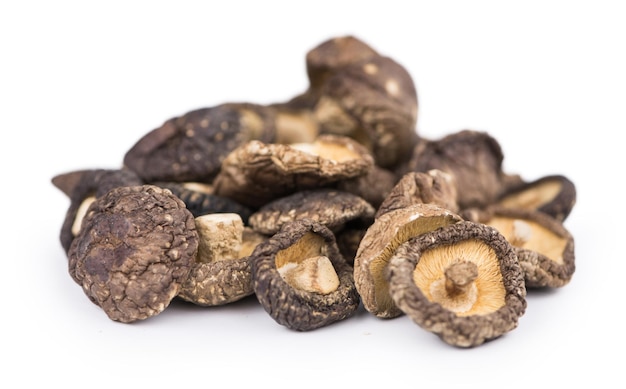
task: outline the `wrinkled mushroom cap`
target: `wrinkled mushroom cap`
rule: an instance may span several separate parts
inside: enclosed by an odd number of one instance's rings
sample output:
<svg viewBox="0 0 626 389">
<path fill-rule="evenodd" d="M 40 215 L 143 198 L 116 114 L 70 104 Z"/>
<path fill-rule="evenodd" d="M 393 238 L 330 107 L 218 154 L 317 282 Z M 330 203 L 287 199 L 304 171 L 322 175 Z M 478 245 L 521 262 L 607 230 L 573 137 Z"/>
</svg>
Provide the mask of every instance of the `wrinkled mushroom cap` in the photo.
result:
<svg viewBox="0 0 626 389">
<path fill-rule="evenodd" d="M 393 318 L 403 314 L 396 306 L 388 292 L 388 284 L 384 274 L 385 267 L 398 246 L 412 237 L 420 235 L 444 226 L 462 221 L 461 217 L 450 211 L 433 204 L 415 204 L 406 207 L 393 210 L 386 213 L 377 218 L 367 230 L 360 243 L 354 261 L 354 274 L 355 284 L 360 295 L 364 306 L 369 312 L 380 318 Z"/>
<path fill-rule="evenodd" d="M 274 111 L 260 105 L 245 103 L 228 103 L 213 107 L 194 110 L 177 117 L 165 121 L 163 125 L 147 133 L 134 144 L 124 155 L 124 165 L 135 172 L 146 182 L 161 181 L 183 182 L 188 181 L 211 182 L 220 169 L 222 161 L 230 151 L 250 140 L 256 139 L 267 142 L 273 142 L 275 135 L 275 124 Z"/>
<path fill-rule="evenodd" d="M 545 287 L 557 288 L 567 285 L 571 280 L 575 271 L 575 247 L 573 235 L 565 228 L 562 222 L 540 211 L 516 208 L 509 208 L 498 206 L 491 206 L 480 215 L 479 221 L 497 229 L 515 248 L 526 278 L 526 286 L 530 288 Z"/>
<path fill-rule="evenodd" d="M 214 181 L 214 194 L 227 197 L 252 208 L 259 207 L 275 199 L 303 190 L 328 186 L 342 180 L 366 174 L 373 165 L 373 158 L 364 147 L 357 142 L 347 137 L 330 135 L 320 135 L 313 143 L 283 144 L 265 143 L 258 141 L 251 141 L 233 151 L 223 162 L 220 172 Z"/>
<path fill-rule="evenodd" d="M 198 249 L 198 237 L 193 216 L 186 208 L 184 203 L 168 190 L 151 185 L 116 187 L 94 201 L 83 219 L 83 227 L 72 243 L 68 254 L 70 275 L 83 289 L 86 295 L 104 311 L 112 320 L 128 323 L 149 318 L 162 312 L 179 292 L 180 286 L 188 275 Z"/>
<path fill-rule="evenodd" d="M 530 210 L 536 210 L 545 213 L 558 220 L 563 221 L 568 217 L 576 202 L 576 188 L 573 182 L 563 175 L 548 175 L 533 181 L 524 183 L 506 191 L 501 195 L 497 202 L 498 206 L 510 208 L 520 208 Z"/>
<path fill-rule="evenodd" d="M 249 220 L 249 224 L 254 230 L 264 234 L 272 235 L 278 232 L 284 224 L 294 220 L 308 218 L 325 225 L 333 231 L 338 231 L 347 223 L 352 220 L 361 219 L 368 224 L 372 222 L 375 210 L 372 205 L 360 197 L 347 192 L 331 189 L 312 189 L 302 191 L 271 201 L 252 214 Z"/>
<path fill-rule="evenodd" d="M 319 99 L 314 109 L 315 115 L 320 125 L 321 133 L 326 133 L 349 136 L 366 146 L 372 153 L 377 165 L 386 168 L 392 168 L 409 159 L 418 138 L 416 130 L 417 110 L 417 94 L 412 78 L 405 68 L 391 58 L 382 56 L 372 56 L 362 61 L 349 65 L 332 75 L 322 86 Z"/>
<path fill-rule="evenodd" d="M 281 231 L 257 246 L 250 258 L 254 291 L 259 301 L 268 314 L 279 324 L 297 331 L 310 331 L 350 317 L 355 313 L 359 303 L 359 296 L 355 287 L 351 267 L 340 254 L 333 234 L 326 226 L 309 219 L 301 219 L 285 224 Z M 338 281 L 337 287 L 330 291 L 324 290 L 314 292 L 292 285 L 287 277 L 283 277 L 281 269 L 292 267 L 307 266 L 303 273 L 311 278 L 311 267 L 304 262 L 317 266 L 320 257 L 332 266 L 331 273 L 335 273 Z M 328 265 L 323 272 L 324 277 L 328 276 Z M 315 280 L 309 279 L 309 284 L 316 284 Z"/>
<path fill-rule="evenodd" d="M 376 217 L 395 209 L 401 208 L 418 203 L 432 203 L 447 209 L 453 212 L 458 212 L 459 208 L 457 202 L 457 191 L 454 177 L 450 174 L 437 169 L 433 169 L 426 172 L 410 172 L 405 174 L 396 184 L 377 210 Z"/>
<path fill-rule="evenodd" d="M 485 132 L 469 130 L 462 130 L 434 141 L 430 140 L 420 139 L 414 149 L 408 167 L 409 171 L 420 172 L 426 172 L 433 169 L 437 169 L 451 174 L 454 178 L 458 196 L 457 200 L 459 208 L 482 207 L 493 204 L 509 185 L 520 180 L 514 175 L 508 175 L 503 171 L 502 164 L 504 157 L 500 145 L 495 138 Z"/>
<path fill-rule="evenodd" d="M 70 198 L 70 202 L 60 232 L 60 241 L 66 253 L 68 252 L 72 241 L 79 232 L 81 227 L 82 220 L 90 204 L 98 197 L 102 196 L 115 187 L 140 185 L 143 184 L 142 180 L 133 172 L 127 169 L 86 169 L 68 172 L 57 175 L 52 178 L 52 184 Z"/>
<path fill-rule="evenodd" d="M 523 273 L 514 250 L 505 238 L 494 228 L 478 223 L 463 221 L 411 239 L 400 246 L 390 259 L 386 272 L 390 293 L 397 306 L 419 326 L 437 335 L 448 344 L 460 347 L 474 347 L 501 336 L 517 327 L 519 318 L 526 312 L 526 292 Z"/>
</svg>

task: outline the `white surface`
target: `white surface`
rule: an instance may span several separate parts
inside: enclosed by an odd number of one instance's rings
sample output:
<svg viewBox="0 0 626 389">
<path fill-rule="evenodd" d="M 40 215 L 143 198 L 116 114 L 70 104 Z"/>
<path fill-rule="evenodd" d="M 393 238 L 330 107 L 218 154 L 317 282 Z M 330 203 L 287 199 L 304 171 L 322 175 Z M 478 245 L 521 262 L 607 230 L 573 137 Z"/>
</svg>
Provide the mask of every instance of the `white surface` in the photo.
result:
<svg viewBox="0 0 626 389">
<path fill-rule="evenodd" d="M 62 384 L 64 388 L 264 386 L 279 387 L 399 387 L 562 388 L 575 385 L 616 388 L 621 381 L 626 328 L 622 325 L 624 308 L 623 145 L 626 100 L 625 13 L 618 1 L 568 2 L 541 1 L 511 2 L 415 2 L 389 0 L 350 2 L 328 1 L 300 2 L 104 2 L 5 2 L 0 7 L 0 121 L 2 128 L 2 311 L 0 387 L 34 387 L 35 383 Z M 118 168 L 127 149 L 140 137 L 174 115 L 228 101 L 267 103 L 286 100 L 307 88 L 304 57 L 308 50 L 330 37 L 353 34 L 404 65 L 414 78 L 419 98 L 418 133 L 433 139 L 466 128 L 487 131 L 499 141 L 505 153 L 505 169 L 529 180 L 555 173 L 567 175 L 577 186 L 579 200 L 565 224 L 575 237 L 577 270 L 570 284 L 555 291 L 529 291 L 527 311 L 514 331 L 497 340 L 469 350 L 452 348 L 403 317 L 383 322 L 362 310 L 350 319 L 307 333 L 293 332 L 276 324 L 253 298 L 217 308 L 196 308 L 175 302 L 157 317 L 130 325 L 110 321 L 70 278 L 58 236 L 69 200 L 49 182 L 54 175 L 82 168 Z"/>
</svg>

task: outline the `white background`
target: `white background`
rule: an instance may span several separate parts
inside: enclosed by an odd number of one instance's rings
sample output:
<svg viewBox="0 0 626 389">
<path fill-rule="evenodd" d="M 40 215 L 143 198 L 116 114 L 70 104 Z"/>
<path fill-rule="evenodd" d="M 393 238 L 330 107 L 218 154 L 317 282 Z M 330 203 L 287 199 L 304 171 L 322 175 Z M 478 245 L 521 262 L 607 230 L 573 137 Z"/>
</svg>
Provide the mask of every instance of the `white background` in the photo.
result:
<svg viewBox="0 0 626 389">
<path fill-rule="evenodd" d="M 617 1 L 432 2 L 410 1 L 317 1 L 302 2 L 253 1 L 102 2 L 38 1 L 5 2 L 0 7 L 0 125 L 2 129 L 2 278 L 0 387 L 30 387 L 41 380 L 67 388 L 264 386 L 279 387 L 416 387 L 509 388 L 622 387 L 626 328 L 624 324 L 624 212 L 623 181 L 626 92 L 626 13 Z M 557 290 L 529 291 L 527 311 L 513 332 L 473 349 L 452 348 L 405 317 L 383 321 L 362 310 L 350 319 L 307 333 L 292 332 L 273 321 L 253 298 L 221 307 L 203 308 L 174 303 L 158 316 L 135 324 L 111 322 L 68 276 L 66 258 L 58 237 L 69 200 L 49 182 L 57 174 L 85 168 L 117 168 L 133 142 L 169 118 L 197 108 L 237 101 L 269 103 L 287 100 L 306 89 L 305 52 L 328 38 L 352 34 L 404 65 L 415 80 L 419 99 L 418 133 L 434 139 L 465 128 L 490 132 L 502 145 L 505 170 L 531 180 L 550 174 L 564 174 L 577 185 L 578 201 L 564 226 L 575 236 L 577 268 L 571 283 Z"/>
</svg>

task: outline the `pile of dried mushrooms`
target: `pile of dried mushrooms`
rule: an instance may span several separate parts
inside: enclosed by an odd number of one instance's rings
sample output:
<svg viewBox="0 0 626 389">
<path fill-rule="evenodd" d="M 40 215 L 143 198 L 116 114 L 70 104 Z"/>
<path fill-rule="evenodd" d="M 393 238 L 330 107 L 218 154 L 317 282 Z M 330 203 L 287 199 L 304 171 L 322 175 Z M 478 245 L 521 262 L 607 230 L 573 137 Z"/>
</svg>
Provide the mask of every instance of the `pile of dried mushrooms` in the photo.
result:
<svg viewBox="0 0 626 389">
<path fill-rule="evenodd" d="M 308 331 L 352 317 L 361 305 L 365 311 L 383 320 L 407 315 L 420 327 L 456 347 L 475 347 L 514 330 L 527 307 L 526 294 L 529 288 L 559 288 L 568 284 L 574 274 L 574 239 L 563 224 L 576 202 L 576 187 L 566 176 L 555 174 L 528 181 L 503 169 L 503 153 L 498 141 L 488 133 L 464 129 L 437 139 L 426 139 L 416 132 L 418 100 L 414 81 L 403 66 L 352 35 L 324 41 L 305 55 L 309 88 L 287 101 L 267 105 L 233 102 L 191 111 L 168 120 L 142 137 L 125 153 L 120 168 L 71 171 L 54 176 L 51 182 L 71 200 L 59 236 L 67 257 L 70 276 L 111 320 L 130 323 L 158 315 L 175 299 L 206 307 L 224 305 L 253 295 L 276 323 L 296 331 Z"/>
</svg>

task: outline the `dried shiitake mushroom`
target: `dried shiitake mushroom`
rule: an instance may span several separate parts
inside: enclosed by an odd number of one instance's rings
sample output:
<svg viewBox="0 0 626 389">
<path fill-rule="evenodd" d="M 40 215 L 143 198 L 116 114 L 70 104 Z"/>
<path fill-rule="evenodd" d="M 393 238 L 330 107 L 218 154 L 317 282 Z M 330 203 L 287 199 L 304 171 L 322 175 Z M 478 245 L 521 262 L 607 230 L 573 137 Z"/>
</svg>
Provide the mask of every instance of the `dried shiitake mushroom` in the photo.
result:
<svg viewBox="0 0 626 389">
<path fill-rule="evenodd" d="M 81 230 L 72 242 L 69 252 L 69 271 L 71 276 L 81 287 L 90 300 L 102 308 L 111 320 L 126 323 L 143 320 L 161 313 L 178 293 L 181 285 L 187 278 L 198 249 L 198 237 L 193 216 L 182 201 L 166 189 L 151 185 L 115 187 L 90 205 L 84 218 Z"/>
<path fill-rule="evenodd" d="M 198 253 L 189 275 L 181 287 L 178 297 L 186 301 L 202 306 L 213 306 L 222 305 L 236 301 L 253 294 L 249 256 L 257 245 L 268 238 L 245 226 L 241 217 L 234 213 L 214 213 L 196 217 L 195 222 L 199 237 Z"/>
<path fill-rule="evenodd" d="M 518 185 L 523 181 L 519 176 L 505 173 L 502 166 L 504 157 L 499 142 L 488 133 L 470 130 L 463 130 L 448 135 L 438 140 L 428 140 L 421 138 L 415 147 L 410 161 L 407 165 L 409 171 L 426 172 L 432 169 L 442 170 L 452 175 L 457 188 L 457 199 L 459 208 L 484 207 L 493 203 L 510 187 Z"/>
<path fill-rule="evenodd" d="M 459 222 L 463 220 L 460 216 L 446 209 L 434 204 L 415 204 L 405 207 L 396 209 L 383 214 L 375 219 L 372 225 L 368 228 L 359 245 L 354 261 L 354 274 L 355 284 L 366 310 L 380 318 L 392 318 L 402 315 L 401 311 L 394 303 L 389 293 L 384 271 L 389 259 L 393 254 L 398 246 L 412 237 L 434 230 L 440 227 Z"/>
<path fill-rule="evenodd" d="M 356 219 L 362 219 L 364 224 L 370 224 L 373 220 L 375 210 L 373 206 L 360 197 L 350 193 L 333 189 L 322 188 L 301 191 L 272 201 L 264 205 L 249 217 L 249 225 L 257 232 L 268 235 L 272 235 L 280 231 L 283 225 L 294 220 L 308 218 L 323 224 L 335 232 L 340 230 L 349 222 Z"/>
<path fill-rule="evenodd" d="M 486 224 L 495 228 L 510 242 L 515 249 L 525 275 L 526 287 L 530 288 L 547 287 L 557 288 L 567 285 L 571 280 L 575 271 L 575 248 L 574 239 L 570 232 L 564 227 L 563 223 L 547 214 L 537 210 L 518 208 L 509 208 L 496 205 L 489 207 L 481 212 L 474 213 L 474 221 Z"/>
<path fill-rule="evenodd" d="M 378 208 L 385 199 L 391 192 L 397 182 L 397 178 L 395 173 L 387 169 L 374 165 L 366 174 L 353 178 L 342 180 L 337 183 L 336 188 L 356 195 L 364 199 L 374 207 Z"/>
<path fill-rule="evenodd" d="M 360 142 L 370 150 L 378 166 L 391 169 L 410 158 L 412 150 L 418 139 L 416 125 L 418 104 L 415 86 L 411 77 L 405 68 L 391 58 L 378 55 L 347 65 L 328 78 L 320 88 L 320 97 L 314 108 L 315 116 L 320 126 L 320 132 L 348 136 Z"/>
<path fill-rule="evenodd" d="M 420 203 L 430 203 L 435 204 L 454 212 L 459 212 L 457 201 L 457 191 L 453 176 L 447 173 L 437 169 L 433 169 L 426 172 L 410 172 L 405 174 L 396 184 L 377 210 L 376 217 L 395 209 L 403 208 L 410 205 Z"/>
<path fill-rule="evenodd" d="M 143 184 L 142 180 L 133 172 L 127 169 L 87 169 L 68 172 L 57 175 L 52 178 L 52 184 L 69 197 L 70 201 L 60 233 L 60 238 L 61 244 L 67 254 L 73 240 L 80 230 L 83 217 L 90 204 L 98 197 L 102 196 L 115 187 L 139 185 Z"/>
<path fill-rule="evenodd" d="M 437 335 L 448 344 L 460 347 L 474 347 L 501 336 L 516 328 L 520 317 L 526 312 L 526 291 L 523 273 L 514 250 L 507 240 L 493 227 L 468 221 L 462 221 L 410 239 L 399 247 L 389 261 L 386 271 L 390 294 L 396 305 L 420 327 Z"/>
<path fill-rule="evenodd" d="M 268 314 L 279 324 L 296 331 L 310 331 L 346 319 L 354 314 L 359 304 L 359 295 L 354 284 L 352 269 L 339 252 L 334 235 L 329 228 L 310 219 L 300 219 L 285 224 L 282 230 L 257 246 L 250 258 L 254 291 L 259 301 Z"/>
<path fill-rule="evenodd" d="M 495 204 L 509 208 L 519 208 L 531 210 L 536 210 L 545 213 L 558 220 L 563 221 L 568 217 L 576 202 L 576 188 L 574 184 L 570 179 L 563 175 L 554 174 L 542 177 L 533 181 L 527 182 L 508 190 L 501 195 Z"/>
<path fill-rule="evenodd" d="M 197 109 L 165 121 L 163 125 L 147 133 L 134 144 L 124 155 L 124 165 L 135 172 L 146 182 L 163 181 L 186 182 L 211 182 L 220 169 L 222 161 L 230 151 L 250 140 L 259 140 L 265 142 L 273 142 L 275 137 L 275 124 L 274 111 L 261 105 L 246 103 L 226 103 L 214 107 Z"/>
<path fill-rule="evenodd" d="M 348 137 L 329 135 L 321 135 L 313 142 L 287 145 L 257 141 L 250 141 L 231 152 L 223 162 L 219 173 L 213 182 L 214 194 L 233 199 L 241 204 L 254 208 L 259 207 L 275 199 L 303 190 L 333 185 L 338 181 L 363 175 L 373 166 L 372 156 L 362 145 Z"/>
<path fill-rule="evenodd" d="M 237 213 L 246 225 L 248 219 L 252 212 L 251 208 L 238 203 L 232 199 L 214 194 L 212 186 L 207 184 L 186 182 L 156 182 L 152 184 L 168 189 L 185 203 L 187 207 L 192 213 L 196 217 L 208 214 L 219 213 Z"/>
</svg>

